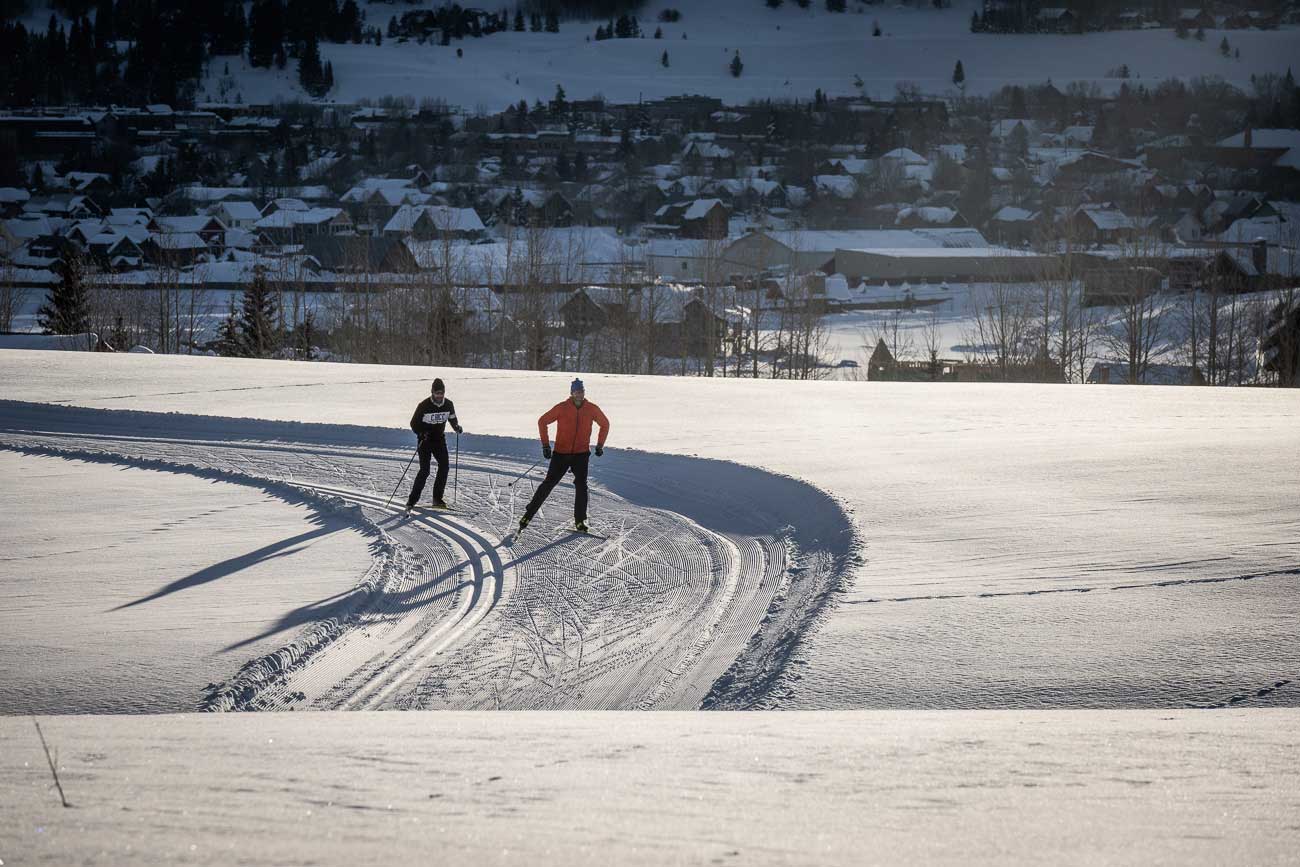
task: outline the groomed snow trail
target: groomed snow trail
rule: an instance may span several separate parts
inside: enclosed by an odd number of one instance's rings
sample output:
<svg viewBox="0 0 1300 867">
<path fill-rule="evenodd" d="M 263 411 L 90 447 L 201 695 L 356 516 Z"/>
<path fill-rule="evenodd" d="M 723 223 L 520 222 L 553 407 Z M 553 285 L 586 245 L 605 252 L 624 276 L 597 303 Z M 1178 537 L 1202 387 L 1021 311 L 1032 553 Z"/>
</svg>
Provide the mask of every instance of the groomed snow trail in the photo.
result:
<svg viewBox="0 0 1300 867">
<path fill-rule="evenodd" d="M 511 533 L 542 467 L 513 487 L 505 484 L 530 465 L 535 443 L 466 435 L 461 443 L 455 510 L 402 513 L 414 466 L 389 504 L 387 500 L 409 457 L 409 435 L 374 429 L 299 425 L 1 402 L 0 448 L 188 473 L 257 486 L 346 514 L 373 534 L 373 564 L 349 595 L 308 602 L 268 630 L 228 649 L 282 632 L 285 644 L 278 652 L 249 661 L 224 683 L 211 685 L 199 705 L 207 709 L 367 708 L 636 709 L 752 706 L 762 700 L 801 634 L 811 626 L 838 580 L 853 534 L 832 499 L 800 483 L 736 465 L 636 453 L 593 459 L 591 513 L 601 537 L 571 533 L 572 485 L 562 482 L 525 535 L 513 540 Z M 792 525 L 801 522 L 834 542 L 823 549 L 803 551 Z M 823 513 L 808 513 L 810 495 Z"/>
</svg>

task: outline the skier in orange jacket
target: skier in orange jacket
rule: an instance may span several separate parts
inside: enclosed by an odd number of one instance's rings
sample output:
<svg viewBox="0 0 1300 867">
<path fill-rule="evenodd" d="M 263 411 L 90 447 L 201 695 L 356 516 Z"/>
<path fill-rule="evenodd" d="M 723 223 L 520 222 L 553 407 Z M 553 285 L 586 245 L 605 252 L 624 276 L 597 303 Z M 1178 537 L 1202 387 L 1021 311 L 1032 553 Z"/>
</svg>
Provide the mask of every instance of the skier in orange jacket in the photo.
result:
<svg viewBox="0 0 1300 867">
<path fill-rule="evenodd" d="M 599 426 L 599 434 L 595 448 L 595 456 L 602 456 L 610 425 L 608 419 L 597 405 L 585 399 L 585 390 L 581 379 L 574 379 L 571 384 L 570 398 L 556 405 L 538 419 L 538 426 L 544 459 L 550 460 L 547 474 L 528 505 L 519 523 L 520 532 L 526 527 L 553 489 L 569 470 L 573 473 L 575 492 L 574 508 L 575 528 L 578 532 L 587 532 L 586 514 L 588 498 L 587 480 L 590 455 L 590 440 L 593 423 Z M 557 426 L 554 454 L 548 436 L 548 426 L 554 422 Z"/>
</svg>

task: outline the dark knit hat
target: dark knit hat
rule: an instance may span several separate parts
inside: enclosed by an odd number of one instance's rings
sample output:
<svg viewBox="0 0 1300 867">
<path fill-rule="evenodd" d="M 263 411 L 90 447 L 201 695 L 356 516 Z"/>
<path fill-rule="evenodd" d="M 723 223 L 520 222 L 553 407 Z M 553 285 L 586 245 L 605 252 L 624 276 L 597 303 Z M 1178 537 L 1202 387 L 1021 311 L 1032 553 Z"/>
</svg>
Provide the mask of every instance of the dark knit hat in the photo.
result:
<svg viewBox="0 0 1300 867">
<path fill-rule="evenodd" d="M 431 392 L 445 391 L 445 386 L 443 380 L 440 378 L 436 378 L 433 380 Z"/>
</svg>

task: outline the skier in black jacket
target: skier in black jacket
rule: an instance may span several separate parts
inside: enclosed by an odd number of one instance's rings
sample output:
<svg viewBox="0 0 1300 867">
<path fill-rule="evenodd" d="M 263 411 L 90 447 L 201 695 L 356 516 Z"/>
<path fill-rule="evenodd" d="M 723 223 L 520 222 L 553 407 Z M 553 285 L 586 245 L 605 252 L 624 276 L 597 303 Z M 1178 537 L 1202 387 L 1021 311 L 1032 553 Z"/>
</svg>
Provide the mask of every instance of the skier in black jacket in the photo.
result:
<svg viewBox="0 0 1300 867">
<path fill-rule="evenodd" d="M 443 499 L 449 464 L 449 456 L 444 433 L 445 425 L 449 422 L 457 435 L 462 432 L 452 401 L 445 398 L 445 385 L 439 377 L 432 382 L 432 395 L 419 403 L 411 419 L 410 426 L 419 439 L 418 450 L 420 469 L 415 478 L 405 510 L 411 511 L 419 500 L 430 471 L 430 457 L 436 457 L 438 465 L 433 491 L 433 507 L 438 508 L 448 507 Z"/>
</svg>

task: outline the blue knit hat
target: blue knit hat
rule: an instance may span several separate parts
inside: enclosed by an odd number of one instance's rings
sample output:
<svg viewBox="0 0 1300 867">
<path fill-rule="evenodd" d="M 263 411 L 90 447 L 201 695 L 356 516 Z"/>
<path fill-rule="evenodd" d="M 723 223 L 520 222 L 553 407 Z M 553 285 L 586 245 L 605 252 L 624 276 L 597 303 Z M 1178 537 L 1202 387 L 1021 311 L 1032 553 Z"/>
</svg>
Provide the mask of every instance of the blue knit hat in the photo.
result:
<svg viewBox="0 0 1300 867">
<path fill-rule="evenodd" d="M 578 391 L 585 391 L 584 384 L 580 378 L 576 378 L 571 382 L 570 392 L 571 394 Z"/>
</svg>

